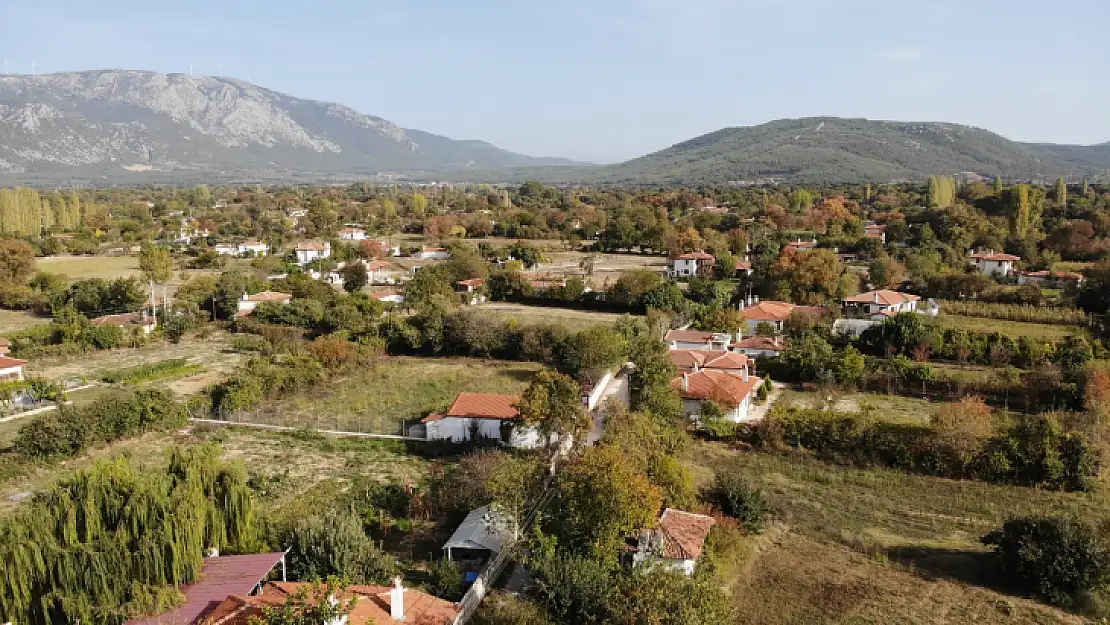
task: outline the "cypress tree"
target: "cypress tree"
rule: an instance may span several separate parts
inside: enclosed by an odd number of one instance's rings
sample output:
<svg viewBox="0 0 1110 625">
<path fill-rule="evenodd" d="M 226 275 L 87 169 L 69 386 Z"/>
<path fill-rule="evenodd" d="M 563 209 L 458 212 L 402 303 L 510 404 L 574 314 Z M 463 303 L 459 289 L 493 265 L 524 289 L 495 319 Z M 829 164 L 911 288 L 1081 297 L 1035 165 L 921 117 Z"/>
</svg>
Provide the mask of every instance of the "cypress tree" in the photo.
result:
<svg viewBox="0 0 1110 625">
<path fill-rule="evenodd" d="M 1085 179 L 1082 184 L 1082 196 L 1087 197 L 1089 193 L 1089 182 Z"/>
<path fill-rule="evenodd" d="M 1065 180 L 1062 176 L 1057 178 L 1055 183 L 1054 198 L 1057 203 L 1061 205 L 1067 205 L 1067 185 Z"/>
<path fill-rule="evenodd" d="M 994 194 L 997 196 L 1001 196 L 1003 189 L 1003 182 L 1001 176 L 996 176 L 994 180 Z"/>
</svg>

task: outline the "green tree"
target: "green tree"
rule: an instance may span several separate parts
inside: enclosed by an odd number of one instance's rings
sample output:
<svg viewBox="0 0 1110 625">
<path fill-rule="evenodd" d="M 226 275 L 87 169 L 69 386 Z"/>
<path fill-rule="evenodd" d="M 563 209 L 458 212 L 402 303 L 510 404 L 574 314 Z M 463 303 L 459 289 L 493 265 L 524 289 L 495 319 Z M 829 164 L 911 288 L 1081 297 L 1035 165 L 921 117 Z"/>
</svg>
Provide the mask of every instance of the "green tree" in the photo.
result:
<svg viewBox="0 0 1110 625">
<path fill-rule="evenodd" d="M 1004 188 L 1003 181 L 1001 176 L 995 176 L 993 183 L 993 191 L 995 196 L 1001 196 Z"/>
<path fill-rule="evenodd" d="M 171 277 L 173 269 L 172 258 L 168 249 L 159 246 L 150 241 L 145 241 L 141 248 L 139 260 L 139 267 L 145 279 L 160 284 L 165 283 Z"/>
<path fill-rule="evenodd" d="M 884 253 L 871 262 L 869 266 L 869 280 L 875 288 L 897 288 L 908 278 L 908 271 L 904 265 L 889 255 Z"/>
<path fill-rule="evenodd" d="M 1067 185 L 1065 180 L 1062 176 L 1057 178 L 1054 188 L 1054 193 L 1053 198 L 1055 202 L 1061 205 L 1067 205 Z"/>
<path fill-rule="evenodd" d="M 362 290 L 368 283 L 368 274 L 365 263 L 353 262 L 344 267 L 342 273 L 344 290 L 349 293 L 354 293 Z"/>
<path fill-rule="evenodd" d="M 328 511 L 318 515 L 301 519 L 283 537 L 282 544 L 290 545 L 287 560 L 290 576 L 296 579 L 311 580 L 320 580 L 335 576 L 359 584 L 383 584 L 389 582 L 395 572 L 394 559 L 379 550 L 376 544 L 364 532 L 361 519 L 351 512 Z"/>
<path fill-rule="evenodd" d="M 300 587 L 294 595 L 288 596 L 280 606 L 263 608 L 261 618 L 253 616 L 249 619 L 249 625 L 330 625 L 345 622 L 357 604 L 357 598 L 349 595 L 346 584 L 333 577 L 324 582 L 316 582 Z"/>
<path fill-rule="evenodd" d="M 592 421 L 582 406 L 580 387 L 573 379 L 566 375 L 548 370 L 538 372 L 522 395 L 516 406 L 524 423 L 535 427 L 548 441 L 557 440 L 570 435 L 576 443 L 581 443 L 592 426 Z"/>
<path fill-rule="evenodd" d="M 598 380 L 605 372 L 614 368 L 626 359 L 628 351 L 628 343 L 621 334 L 612 328 L 598 325 L 588 328 L 570 337 L 564 342 L 562 355 L 558 368 L 562 372 L 580 379 Z"/>
<path fill-rule="evenodd" d="M 730 601 L 711 580 L 698 577 L 689 577 L 679 572 L 657 567 L 647 571 L 618 576 L 617 589 L 607 606 L 609 614 L 605 621 L 614 625 L 714 625 L 736 622 L 736 614 Z"/>
<path fill-rule="evenodd" d="M 1018 184 L 1007 191 L 1006 198 L 1006 203 L 1009 222 L 1010 236 L 1015 239 L 1024 240 L 1029 234 L 1032 218 L 1032 208 L 1030 196 L 1030 187 L 1026 184 Z"/>
</svg>

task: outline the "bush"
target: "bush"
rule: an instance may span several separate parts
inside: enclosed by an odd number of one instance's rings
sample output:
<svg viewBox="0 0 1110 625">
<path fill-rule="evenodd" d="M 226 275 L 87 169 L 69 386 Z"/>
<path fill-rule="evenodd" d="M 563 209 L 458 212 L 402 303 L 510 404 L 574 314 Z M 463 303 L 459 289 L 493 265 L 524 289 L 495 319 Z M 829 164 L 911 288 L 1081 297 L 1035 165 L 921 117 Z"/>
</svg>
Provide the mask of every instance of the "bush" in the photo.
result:
<svg viewBox="0 0 1110 625">
<path fill-rule="evenodd" d="M 465 592 L 463 572 L 457 564 L 444 557 L 432 565 L 430 572 L 429 592 L 435 596 L 449 601 L 456 602 L 460 600 Z"/>
<path fill-rule="evenodd" d="M 757 533 L 761 531 L 772 509 L 760 490 L 748 483 L 743 477 L 733 473 L 717 473 L 710 497 L 720 508 L 724 513 L 738 520 L 746 531 L 753 533 Z"/>
<path fill-rule="evenodd" d="M 1103 587 L 1110 582 L 1110 554 L 1100 548 L 1099 542 L 1092 529 L 1082 523 L 1061 518 L 1017 518 L 1007 521 L 1000 529 L 988 534 L 981 539 L 983 543 L 994 548 L 1004 580 L 1018 590 L 1044 599 L 1054 604 L 1066 607 L 1074 605 L 1078 593 Z"/>
<path fill-rule="evenodd" d="M 394 559 L 381 551 L 365 533 L 359 518 L 350 512 L 327 511 L 323 514 L 302 519 L 282 539 L 282 544 L 289 545 L 288 564 L 290 577 L 303 580 L 321 580 L 333 575 L 358 585 L 388 583 L 395 572 Z"/>
<path fill-rule="evenodd" d="M 142 382 L 189 376 L 204 370 L 201 365 L 188 363 L 185 358 L 167 360 L 115 370 L 104 374 L 102 378 L 104 382 L 115 384 L 136 384 Z"/>
</svg>

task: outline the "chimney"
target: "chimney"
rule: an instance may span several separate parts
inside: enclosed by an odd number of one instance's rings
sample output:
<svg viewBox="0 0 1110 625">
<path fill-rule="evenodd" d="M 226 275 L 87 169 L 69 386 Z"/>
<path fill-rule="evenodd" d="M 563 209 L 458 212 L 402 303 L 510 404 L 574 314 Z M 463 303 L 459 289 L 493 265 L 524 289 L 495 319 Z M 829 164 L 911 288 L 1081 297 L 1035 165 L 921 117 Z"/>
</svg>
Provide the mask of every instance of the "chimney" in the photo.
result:
<svg viewBox="0 0 1110 625">
<path fill-rule="evenodd" d="M 740 342 L 743 338 L 743 332 L 742 327 L 738 327 L 736 333 L 736 342 Z"/>
<path fill-rule="evenodd" d="M 879 305 L 880 301 L 880 296 L 877 290 L 874 294 L 874 303 Z"/>
<path fill-rule="evenodd" d="M 742 371 L 742 382 L 747 383 L 749 379 L 749 375 L 747 367 L 744 367 Z"/>
<path fill-rule="evenodd" d="M 689 393 L 689 384 L 688 380 L 689 376 L 687 373 L 682 373 L 682 389 L 683 393 Z"/>
<path fill-rule="evenodd" d="M 738 309 L 738 310 L 742 312 L 744 310 L 745 304 L 744 300 L 743 299 L 739 302 Z"/>
<path fill-rule="evenodd" d="M 247 301 L 248 299 L 248 295 L 245 290 L 244 293 L 242 297 L 242 301 Z"/>
<path fill-rule="evenodd" d="M 394 578 L 394 585 L 390 592 L 390 615 L 392 619 L 403 622 L 405 613 L 404 610 L 404 596 L 405 590 L 402 578 L 399 576 Z"/>
</svg>

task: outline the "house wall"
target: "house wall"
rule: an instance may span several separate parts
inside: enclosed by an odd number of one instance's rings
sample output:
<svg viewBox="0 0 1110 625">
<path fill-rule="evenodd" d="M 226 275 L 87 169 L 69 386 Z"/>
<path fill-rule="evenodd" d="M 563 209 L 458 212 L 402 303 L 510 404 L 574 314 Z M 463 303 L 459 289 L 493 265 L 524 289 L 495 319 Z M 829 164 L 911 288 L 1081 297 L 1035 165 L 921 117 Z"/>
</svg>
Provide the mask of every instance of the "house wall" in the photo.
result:
<svg viewBox="0 0 1110 625">
<path fill-rule="evenodd" d="M 675 259 L 672 266 L 672 273 L 676 276 L 689 276 L 696 275 L 697 271 L 697 260 Z"/>
<path fill-rule="evenodd" d="M 692 576 L 696 568 L 696 560 L 685 559 L 665 558 L 642 552 L 636 552 L 633 556 L 633 567 L 645 566 L 649 570 L 657 567 L 661 567 L 669 571 L 679 572 L 687 576 Z"/>
<path fill-rule="evenodd" d="M 712 343 L 673 341 L 669 343 L 669 349 L 674 350 L 722 350 L 726 349 L 727 345 L 720 343 Z"/>
<path fill-rule="evenodd" d="M 23 374 L 23 366 L 15 366 L 12 367 L 0 369 L 0 381 L 11 381 L 24 379 Z"/>
<path fill-rule="evenodd" d="M 755 336 L 757 327 L 763 323 L 769 324 L 775 329 L 776 333 L 781 333 L 783 328 L 783 322 L 779 321 L 767 321 L 751 319 L 745 319 L 747 329 L 746 336 Z"/>
<path fill-rule="evenodd" d="M 499 441 L 511 447 L 529 449 L 539 447 L 541 443 L 540 434 L 533 428 L 519 425 L 515 427 L 507 441 L 502 439 L 501 425 L 503 421 L 499 419 L 490 419 L 462 417 L 446 417 L 437 421 L 432 421 L 425 424 L 427 439 L 450 440 L 457 442 L 465 442 L 470 440 L 472 423 L 476 423 L 479 435 Z"/>
</svg>

